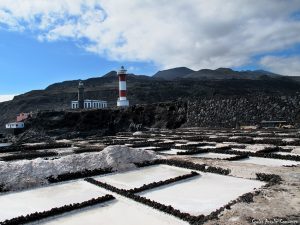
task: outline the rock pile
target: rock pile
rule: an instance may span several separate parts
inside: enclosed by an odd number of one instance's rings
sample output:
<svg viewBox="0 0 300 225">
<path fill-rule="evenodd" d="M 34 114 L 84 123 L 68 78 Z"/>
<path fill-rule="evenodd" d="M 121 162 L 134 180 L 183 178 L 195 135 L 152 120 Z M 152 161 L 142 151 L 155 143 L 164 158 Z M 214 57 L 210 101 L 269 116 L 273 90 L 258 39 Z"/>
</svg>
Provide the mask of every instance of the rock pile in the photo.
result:
<svg viewBox="0 0 300 225">
<path fill-rule="evenodd" d="M 47 160 L 42 158 L 38 158 L 33 160 L 24 160 L 8 162 L 0 161 L 0 184 L 3 190 L 14 190 L 32 187 L 43 184 L 47 184 L 48 182 L 47 178 L 51 176 L 54 178 L 61 174 L 72 173 L 88 170 L 103 169 L 109 168 L 115 171 L 123 170 L 136 167 L 134 163 L 141 163 L 145 161 L 157 159 L 157 157 L 155 153 L 151 151 L 133 149 L 126 146 L 120 146 L 116 145 L 106 147 L 102 152 L 76 154 L 65 156 L 60 158 L 56 158 L 52 160 Z"/>
<path fill-rule="evenodd" d="M 43 130 L 28 129 L 23 133 L 17 136 L 9 136 L 9 140 L 15 145 L 19 145 L 25 143 L 35 143 L 39 142 L 48 143 L 54 143 L 54 139 L 46 134 Z"/>
</svg>

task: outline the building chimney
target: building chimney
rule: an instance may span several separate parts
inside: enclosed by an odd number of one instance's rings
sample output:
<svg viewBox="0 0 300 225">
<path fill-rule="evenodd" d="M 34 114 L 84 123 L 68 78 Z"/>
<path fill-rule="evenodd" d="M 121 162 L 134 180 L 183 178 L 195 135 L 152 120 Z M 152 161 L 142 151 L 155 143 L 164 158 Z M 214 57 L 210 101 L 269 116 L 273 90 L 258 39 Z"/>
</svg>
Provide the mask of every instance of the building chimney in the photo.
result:
<svg viewBox="0 0 300 225">
<path fill-rule="evenodd" d="M 126 97 L 127 88 L 126 87 L 126 69 L 125 71 L 124 67 L 123 65 L 119 71 L 118 70 L 119 84 L 119 97 L 117 102 L 117 106 L 120 107 L 127 107 L 129 106 L 129 102 Z"/>
</svg>

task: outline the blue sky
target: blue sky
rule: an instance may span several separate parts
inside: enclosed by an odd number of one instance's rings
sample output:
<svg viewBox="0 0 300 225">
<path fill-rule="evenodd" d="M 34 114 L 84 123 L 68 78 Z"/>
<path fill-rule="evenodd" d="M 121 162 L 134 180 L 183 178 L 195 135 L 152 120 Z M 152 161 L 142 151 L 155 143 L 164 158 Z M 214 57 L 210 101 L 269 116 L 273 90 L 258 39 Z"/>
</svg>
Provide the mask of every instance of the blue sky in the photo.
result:
<svg viewBox="0 0 300 225">
<path fill-rule="evenodd" d="M 300 77 L 300 7 L 299 0 L 270 0 L 254 1 L 218 0 L 172 0 L 153 0 L 149 1 L 133 0 L 50 0 L 39 1 L 33 0 L 0 0 L 0 101 L 7 98 L 2 95 L 20 94 L 35 89 L 42 89 L 53 83 L 62 81 L 100 76 L 123 65 L 132 73 L 148 75 L 152 75 L 159 70 L 183 66 L 196 70 L 205 68 L 214 69 L 221 67 L 227 67 L 239 70 L 249 70 L 262 69 L 281 74 Z"/>
<path fill-rule="evenodd" d="M 145 74 L 150 75 L 154 74 L 156 70 L 155 66 L 151 63 L 120 61 L 110 61 L 94 53 L 87 52 L 72 41 L 41 42 L 36 39 L 32 34 L 24 32 L 21 33 L 0 29 L 0 94 L 10 94 L 23 93 L 35 89 L 42 89 L 53 83 L 67 80 L 80 79 L 101 76 L 112 70 L 116 70 L 123 64 L 132 71 L 128 71 L 137 74 Z"/>
</svg>

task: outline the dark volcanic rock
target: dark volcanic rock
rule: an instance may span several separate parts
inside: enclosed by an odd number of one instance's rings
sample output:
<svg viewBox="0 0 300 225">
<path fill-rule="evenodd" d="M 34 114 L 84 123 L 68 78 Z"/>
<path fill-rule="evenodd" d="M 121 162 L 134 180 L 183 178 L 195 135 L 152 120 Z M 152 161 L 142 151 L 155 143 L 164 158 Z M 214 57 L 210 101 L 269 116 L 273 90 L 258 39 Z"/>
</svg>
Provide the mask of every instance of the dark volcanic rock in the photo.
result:
<svg viewBox="0 0 300 225">
<path fill-rule="evenodd" d="M 9 141 L 15 145 L 19 145 L 25 143 L 33 143 L 40 142 L 53 143 L 54 141 L 54 139 L 46 134 L 43 130 L 43 129 L 36 130 L 34 129 L 28 129 L 23 133 L 17 136 L 9 136 Z"/>
<path fill-rule="evenodd" d="M 300 95 L 270 96 L 272 95 L 250 95 L 248 96 L 239 96 L 204 98 L 189 102 L 188 107 L 187 125 L 205 127 L 234 127 L 238 123 L 241 125 L 254 125 L 258 124 L 263 120 L 284 120 L 292 124 L 300 122 L 299 118 L 300 114 Z"/>
<path fill-rule="evenodd" d="M 86 134 L 87 136 L 93 134 L 108 135 L 112 135 L 122 131 L 131 131 L 140 130 L 151 127 L 174 129 L 183 125 L 186 121 L 186 110 L 187 104 L 180 102 L 175 102 L 171 103 L 154 104 L 144 105 L 136 105 L 126 109 L 111 109 L 95 110 L 73 111 L 49 111 L 39 112 L 26 122 L 27 129 L 45 130 L 48 134 L 55 135 L 61 135 L 72 134 L 73 137 L 77 135 L 81 136 Z"/>
<path fill-rule="evenodd" d="M 300 121 L 300 95 L 271 96 L 269 95 L 250 95 L 248 96 L 220 96 L 197 98 L 191 100 L 174 102 L 140 105 L 135 105 L 125 109 L 116 108 L 99 110 L 69 111 L 45 111 L 34 114 L 32 119 L 28 120 L 26 123 L 27 128 L 44 131 L 50 135 L 58 135 L 67 138 L 69 137 L 97 135 L 113 135 L 120 132 L 143 130 L 151 128 L 160 128 L 175 129 L 181 127 L 193 126 L 206 127 L 221 127 L 234 128 L 237 124 L 242 125 L 257 125 L 263 120 L 286 120 L 288 123 L 297 125 Z"/>
</svg>

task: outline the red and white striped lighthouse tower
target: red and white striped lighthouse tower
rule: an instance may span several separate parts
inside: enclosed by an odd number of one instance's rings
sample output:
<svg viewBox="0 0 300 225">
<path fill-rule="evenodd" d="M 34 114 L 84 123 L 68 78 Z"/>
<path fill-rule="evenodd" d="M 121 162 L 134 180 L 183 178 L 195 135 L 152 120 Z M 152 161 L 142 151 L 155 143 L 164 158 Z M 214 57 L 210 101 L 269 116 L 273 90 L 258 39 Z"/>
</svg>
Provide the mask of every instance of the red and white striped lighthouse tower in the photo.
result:
<svg viewBox="0 0 300 225">
<path fill-rule="evenodd" d="M 119 71 L 118 70 L 119 84 L 119 97 L 117 102 L 117 106 L 120 107 L 127 107 L 129 106 L 129 102 L 126 97 L 127 88 L 126 87 L 126 69 L 125 71 L 124 67 L 123 65 Z"/>
</svg>

